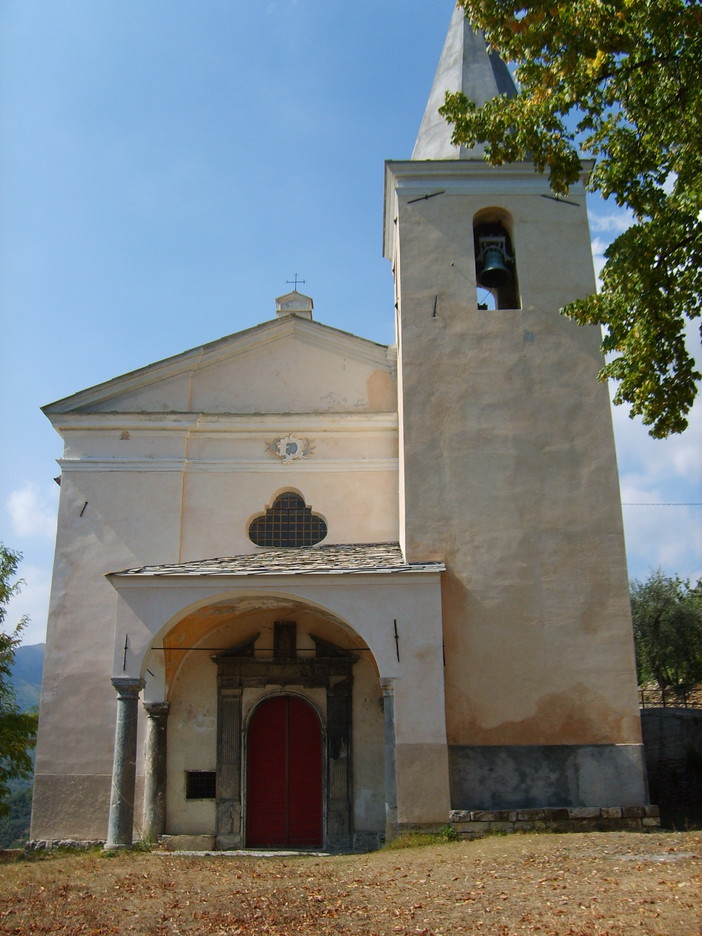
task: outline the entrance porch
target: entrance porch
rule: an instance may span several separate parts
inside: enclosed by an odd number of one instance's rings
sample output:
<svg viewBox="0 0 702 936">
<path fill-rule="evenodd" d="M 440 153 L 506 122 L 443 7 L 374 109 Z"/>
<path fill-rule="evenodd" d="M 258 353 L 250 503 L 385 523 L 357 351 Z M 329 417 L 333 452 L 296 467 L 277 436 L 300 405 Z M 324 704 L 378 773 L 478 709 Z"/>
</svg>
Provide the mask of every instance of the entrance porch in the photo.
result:
<svg viewBox="0 0 702 936">
<path fill-rule="evenodd" d="M 238 849 L 244 847 L 359 849 L 375 847 L 402 822 L 444 822 L 449 810 L 438 563 L 419 567 L 396 561 L 390 576 L 376 567 L 351 574 L 344 572 L 279 574 L 270 577 L 194 575 L 183 567 L 133 570 L 110 577 L 120 596 L 115 658 L 123 671 L 112 678 L 119 695 L 108 847 L 127 846 L 135 835 L 154 841 L 165 835 L 198 848 Z M 422 787 L 396 779 L 398 757 L 422 778 Z M 138 697 L 143 688 L 147 724 L 141 752 Z M 370 547 L 326 547 L 327 561 L 339 550 L 369 551 Z M 307 550 L 318 564 L 322 549 Z M 142 805 L 135 796 L 143 776 Z"/>
</svg>

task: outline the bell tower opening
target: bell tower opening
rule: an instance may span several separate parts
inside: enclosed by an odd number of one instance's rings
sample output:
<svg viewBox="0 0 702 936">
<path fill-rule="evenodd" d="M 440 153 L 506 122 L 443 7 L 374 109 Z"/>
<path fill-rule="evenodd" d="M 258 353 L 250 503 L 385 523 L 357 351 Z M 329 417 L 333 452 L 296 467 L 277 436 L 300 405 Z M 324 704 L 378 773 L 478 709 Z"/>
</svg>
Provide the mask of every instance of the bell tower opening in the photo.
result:
<svg viewBox="0 0 702 936">
<path fill-rule="evenodd" d="M 512 219 L 508 213 L 498 208 L 487 208 L 477 213 L 474 218 L 473 226 L 477 297 L 478 310 L 501 309 L 520 309 L 520 305 L 516 262 L 511 237 Z"/>
</svg>

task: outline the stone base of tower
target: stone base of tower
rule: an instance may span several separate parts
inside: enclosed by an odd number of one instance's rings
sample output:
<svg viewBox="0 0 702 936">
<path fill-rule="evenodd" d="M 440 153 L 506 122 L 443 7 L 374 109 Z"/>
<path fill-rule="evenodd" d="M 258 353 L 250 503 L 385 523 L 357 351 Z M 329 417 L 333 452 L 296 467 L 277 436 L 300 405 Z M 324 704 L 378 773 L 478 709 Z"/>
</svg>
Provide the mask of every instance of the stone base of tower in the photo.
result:
<svg viewBox="0 0 702 936">
<path fill-rule="evenodd" d="M 607 807 L 616 804 L 635 807 L 645 806 L 648 801 L 644 752 L 642 744 L 601 744 L 597 745 L 539 745 L 449 746 L 451 806 L 454 810 L 517 810 L 567 807 L 578 808 Z"/>
<path fill-rule="evenodd" d="M 477 837 L 492 832 L 502 833 L 540 831 L 563 832 L 620 831 L 644 831 L 661 826 L 659 807 L 654 805 L 637 806 L 583 807 L 554 807 L 512 810 L 477 810 L 473 811 L 453 810 L 450 815 L 450 824 L 459 836 L 465 838 Z"/>
</svg>

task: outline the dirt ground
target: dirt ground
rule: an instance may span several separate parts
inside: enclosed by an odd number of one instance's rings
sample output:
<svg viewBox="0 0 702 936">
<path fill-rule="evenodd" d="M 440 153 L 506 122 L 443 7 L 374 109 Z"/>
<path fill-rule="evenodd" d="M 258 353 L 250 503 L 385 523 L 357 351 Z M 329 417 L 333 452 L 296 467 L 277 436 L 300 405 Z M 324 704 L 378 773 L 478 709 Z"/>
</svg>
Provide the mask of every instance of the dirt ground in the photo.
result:
<svg viewBox="0 0 702 936">
<path fill-rule="evenodd" d="M 543 936 L 616 936 L 620 934 L 665 934 L 669 936 L 702 935 L 702 833 L 655 833 L 525 834 L 359 855 L 257 858 L 248 856 L 187 857 L 169 854 L 122 853 L 112 858 L 98 853 L 58 855 L 0 865 L 0 934 L 60 934 L 64 936 L 211 934 L 218 936 L 261 934 L 362 934 L 366 936 L 441 936 L 445 934 L 488 934 L 492 936 L 533 933 Z"/>
</svg>

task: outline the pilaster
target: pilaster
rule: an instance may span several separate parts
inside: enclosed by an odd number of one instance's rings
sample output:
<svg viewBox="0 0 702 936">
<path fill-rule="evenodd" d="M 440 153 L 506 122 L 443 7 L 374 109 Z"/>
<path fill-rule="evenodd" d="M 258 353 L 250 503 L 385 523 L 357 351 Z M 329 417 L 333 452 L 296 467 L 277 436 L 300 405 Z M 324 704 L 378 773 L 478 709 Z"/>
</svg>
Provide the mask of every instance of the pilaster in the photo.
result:
<svg viewBox="0 0 702 936">
<path fill-rule="evenodd" d="M 327 848 L 333 850 L 349 849 L 351 845 L 351 719 L 352 677 L 350 676 L 327 688 L 327 750 L 328 772 L 327 809 Z"/>
<path fill-rule="evenodd" d="M 381 688 L 383 696 L 385 765 L 384 778 L 385 790 L 386 840 L 390 841 L 396 836 L 398 819 L 397 800 L 396 767 L 395 736 L 394 691 L 394 679 L 381 679 Z"/>
<path fill-rule="evenodd" d="M 218 703 L 217 744 L 218 753 L 217 757 L 218 769 L 216 808 L 217 812 L 216 829 L 217 848 L 229 849 L 242 847 L 241 741 L 242 691 L 241 687 L 220 686 Z"/>
</svg>

